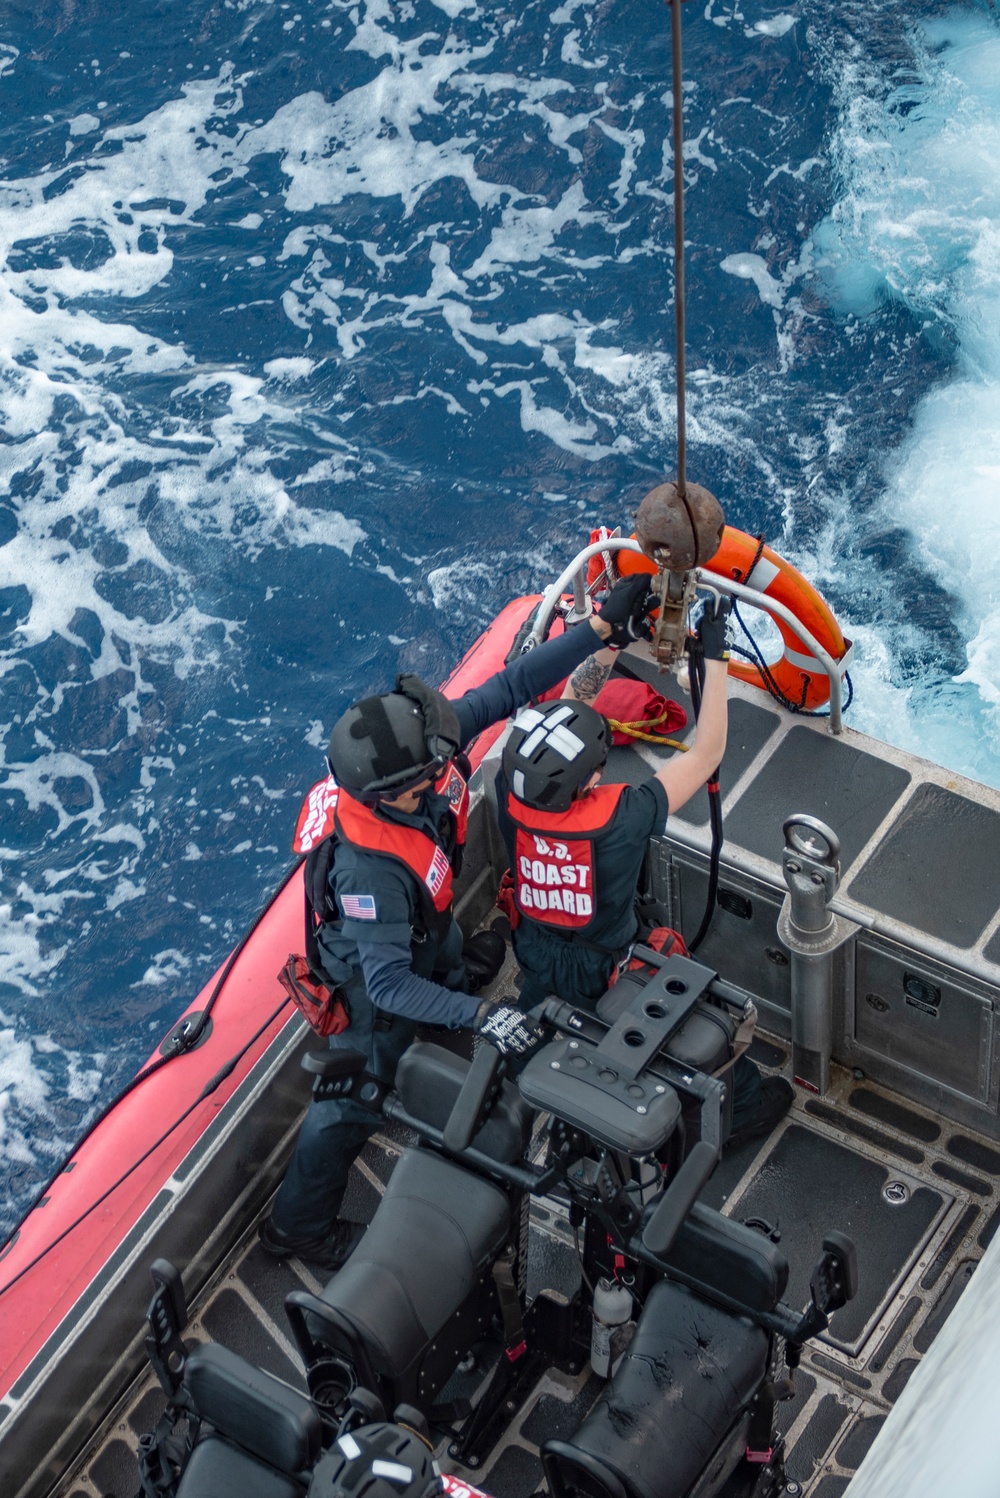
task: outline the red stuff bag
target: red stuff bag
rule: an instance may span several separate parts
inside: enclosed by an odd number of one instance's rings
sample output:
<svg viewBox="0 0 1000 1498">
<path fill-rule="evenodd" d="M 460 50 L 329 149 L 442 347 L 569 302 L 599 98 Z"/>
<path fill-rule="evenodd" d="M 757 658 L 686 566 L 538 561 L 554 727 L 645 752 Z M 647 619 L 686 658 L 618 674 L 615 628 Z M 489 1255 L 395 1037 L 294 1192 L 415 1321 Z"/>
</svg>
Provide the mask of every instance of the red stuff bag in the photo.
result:
<svg viewBox="0 0 1000 1498">
<path fill-rule="evenodd" d="M 640 934 L 636 939 L 635 945 L 644 945 L 666 957 L 673 955 L 688 957 L 689 953 L 681 933 L 665 926 L 651 928 L 645 937 Z M 612 970 L 608 985 L 609 989 L 613 988 L 623 973 L 640 970 L 652 976 L 656 970 L 640 957 L 629 956 Z"/>
<path fill-rule="evenodd" d="M 685 943 L 680 933 L 666 926 L 653 927 L 645 938 L 640 937 L 637 942 L 667 957 L 674 955 L 684 957 L 690 956 Z M 640 958 L 633 957 L 628 964 L 628 971 L 643 969 L 652 972 L 652 968 Z"/>
<path fill-rule="evenodd" d="M 504 872 L 501 880 L 495 902 L 497 908 L 507 917 L 512 931 L 517 929 L 521 919 L 521 913 L 516 904 L 515 889 L 512 873 L 509 869 Z"/>
<path fill-rule="evenodd" d="M 611 722 L 614 745 L 626 745 L 645 735 L 655 738 L 671 736 L 685 727 L 688 721 L 686 712 L 680 704 L 664 697 L 646 682 L 622 677 L 608 681 L 597 696 L 593 706 Z"/>
<path fill-rule="evenodd" d="M 278 976 L 279 982 L 315 1032 L 322 1037 L 340 1034 L 349 1027 L 350 1017 L 342 993 L 338 990 L 332 992 L 316 980 L 303 956 L 291 954 Z"/>
</svg>

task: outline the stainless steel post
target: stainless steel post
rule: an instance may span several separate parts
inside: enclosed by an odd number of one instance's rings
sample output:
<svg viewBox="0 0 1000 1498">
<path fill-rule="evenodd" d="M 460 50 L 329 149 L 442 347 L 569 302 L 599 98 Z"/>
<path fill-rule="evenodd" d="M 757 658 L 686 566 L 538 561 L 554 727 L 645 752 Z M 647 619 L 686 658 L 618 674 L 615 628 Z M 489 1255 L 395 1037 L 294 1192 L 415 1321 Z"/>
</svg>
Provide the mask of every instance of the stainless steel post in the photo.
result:
<svg viewBox="0 0 1000 1498">
<path fill-rule="evenodd" d="M 799 813 L 784 821 L 783 871 L 788 890 L 778 921 L 778 935 L 791 954 L 791 1017 L 793 1073 L 797 1083 L 821 1095 L 828 1091 L 833 1040 L 833 980 L 835 951 L 857 930 L 854 924 L 828 910 L 840 883 L 839 838 L 823 821 Z"/>
</svg>

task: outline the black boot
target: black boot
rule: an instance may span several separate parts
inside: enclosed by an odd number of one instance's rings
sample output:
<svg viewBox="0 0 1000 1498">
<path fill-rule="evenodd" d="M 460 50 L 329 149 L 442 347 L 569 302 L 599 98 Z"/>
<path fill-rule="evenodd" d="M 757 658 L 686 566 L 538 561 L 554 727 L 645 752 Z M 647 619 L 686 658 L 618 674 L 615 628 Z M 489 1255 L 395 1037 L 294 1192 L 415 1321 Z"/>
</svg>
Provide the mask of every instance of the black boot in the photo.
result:
<svg viewBox="0 0 1000 1498">
<path fill-rule="evenodd" d="M 762 1079 L 758 1101 L 753 1113 L 738 1129 L 734 1129 L 726 1142 L 726 1148 L 734 1148 L 751 1139 L 769 1133 L 789 1110 L 794 1097 L 794 1088 L 785 1078 L 778 1076 L 767 1076 Z"/>
<path fill-rule="evenodd" d="M 270 1217 L 261 1224 L 260 1235 L 261 1248 L 272 1257 L 279 1259 L 297 1258 L 311 1268 L 330 1275 L 339 1270 L 359 1243 L 366 1230 L 366 1226 L 344 1220 L 338 1221 L 328 1237 L 300 1237 L 284 1234 L 275 1227 Z"/>
<path fill-rule="evenodd" d="M 471 994 L 476 994 L 492 982 L 503 965 L 507 950 L 505 940 L 497 933 L 491 930 L 477 932 L 464 943 L 462 957 L 466 972 L 465 988 Z"/>
</svg>

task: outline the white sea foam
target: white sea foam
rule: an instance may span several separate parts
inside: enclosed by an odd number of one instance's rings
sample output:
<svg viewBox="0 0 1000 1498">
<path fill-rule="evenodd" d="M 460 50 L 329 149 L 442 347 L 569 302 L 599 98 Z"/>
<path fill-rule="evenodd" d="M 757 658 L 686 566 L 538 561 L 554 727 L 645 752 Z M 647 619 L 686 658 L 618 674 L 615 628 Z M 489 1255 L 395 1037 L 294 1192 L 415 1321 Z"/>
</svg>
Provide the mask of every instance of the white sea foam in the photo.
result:
<svg viewBox="0 0 1000 1498">
<path fill-rule="evenodd" d="M 241 669 L 245 620 L 214 613 L 196 574 L 205 556 L 222 568 L 275 551 L 314 546 L 365 562 L 379 587 L 397 589 L 462 622 L 488 617 L 505 585 L 520 591 L 548 580 L 565 560 L 591 464 L 634 450 L 653 472 L 673 459 L 673 355 L 592 309 L 588 285 L 645 262 L 658 306 L 670 303 L 671 156 L 661 86 L 623 102 L 609 92 L 599 7 L 569 0 L 550 11 L 545 66 L 534 78 L 504 47 L 507 22 L 470 0 L 436 0 L 422 7 L 363 0 L 332 11 L 367 71 L 360 87 L 288 97 L 256 124 L 244 118 L 242 78 L 229 68 L 185 85 L 153 111 L 106 128 L 90 107 L 69 121 L 66 162 L 0 185 L 0 385 L 3 389 L 0 494 L 10 493 L 19 533 L 0 549 L 0 586 L 26 590 L 29 611 L 0 658 L 0 673 L 14 669 L 30 650 L 61 639 L 89 652 L 90 679 L 113 681 L 137 773 L 134 791 L 110 790 L 103 766 L 121 744 L 67 748 L 44 739 L 45 714 L 74 683 L 40 685 L 34 711 L 42 738 L 12 740 L 0 760 L 0 787 L 38 821 L 46 869 L 0 913 L 0 960 L 13 987 L 30 998 L 45 988 L 61 962 L 60 922 L 123 911 L 147 895 L 146 862 L 183 755 L 175 733 L 141 736 L 158 666 L 190 685 Z M 960 77 L 945 87 L 936 120 L 945 144 L 933 160 L 932 132 L 865 110 L 845 76 L 843 158 L 857 217 L 817 244 L 833 266 L 840 234 L 837 293 L 859 309 L 909 266 L 895 293 L 954 317 L 967 358 L 957 418 L 989 427 L 990 403 L 962 404 L 964 386 L 996 380 L 995 320 L 972 312 L 994 306 L 996 275 L 988 104 L 997 75 L 967 50 Z M 475 417 L 491 407 L 557 464 L 543 482 L 554 540 L 535 549 L 480 550 L 459 534 L 430 555 L 383 554 L 354 511 L 352 484 L 382 462 L 335 381 L 348 381 L 384 333 L 434 335 L 451 383 L 438 371 L 373 390 L 372 403 L 432 413 L 456 457 Z M 781 396 L 731 379 L 724 371 L 694 367 L 689 375 L 688 430 L 703 453 L 715 450 L 788 518 L 795 498 L 760 438 L 760 409 Z M 232 260 L 222 316 L 232 321 L 231 357 L 201 365 L 182 333 L 149 333 L 148 303 L 170 299 L 185 270 L 176 233 L 193 230 Z M 772 259 L 762 238 L 719 256 L 727 273 L 750 283 L 774 320 L 777 378 L 797 360 L 812 244 Z M 996 689 L 1000 631 L 987 546 L 943 538 L 932 564 L 956 579 L 970 578 L 968 697 Z M 880 732 L 915 717 L 911 695 L 891 686 L 893 647 L 856 623 L 865 689 L 857 721 Z M 498 110 L 559 164 L 546 180 L 527 169 L 523 188 L 488 170 Z M 734 158 L 738 116 L 723 110 L 712 124 L 692 121 L 684 168 L 692 190 Z M 933 224 L 913 179 L 955 172 L 953 196 L 966 238 L 963 286 L 943 261 L 948 219 Z M 194 979 L 192 951 L 143 952 L 138 994 L 182 994 Z M 288 351 L 251 369 L 238 352 L 258 304 L 286 322 Z M 797 18 L 786 12 L 747 23 L 737 4 L 714 16 L 771 57 Z M 988 498 L 1000 461 L 980 437 L 964 490 L 981 485 L 969 519 L 992 537 Z M 842 442 L 849 425 L 834 394 L 820 436 L 792 432 L 788 444 L 805 457 Z M 185 875 L 207 868 L 213 823 L 189 823 L 175 852 Z M 893 502 L 919 525 L 923 453 L 915 445 L 910 472 L 900 462 Z M 808 566 L 831 575 L 842 517 L 833 516 L 810 534 Z M 475 221 L 472 235 L 416 211 L 429 193 Z M 239 815 L 285 793 L 232 778 Z M 815 156 L 776 164 L 771 175 L 805 183 L 818 164 Z M 266 717 L 229 721 L 234 743 L 252 743 Z M 150 605 L 122 583 L 133 568 L 149 580 Z M 928 98 L 953 63 L 927 58 Z M 43 1101 L 26 1080 L 17 1104 L 28 1114 Z M 257 195 L 255 173 L 276 166 L 277 185 Z M 934 711 L 920 718 L 921 745 L 933 747 Z M 304 737 L 320 748 L 328 730 L 315 718 Z M 125 549 L 117 561 L 98 560 L 100 540 Z M 218 183 L 241 191 L 220 215 Z M 84 231 L 93 250 L 81 259 L 69 246 Z M 927 402 L 930 435 L 948 419 Z M 253 0 L 232 0 L 250 25 Z M 14 848 L 4 850 L 7 899 Z M 351 204 L 368 200 L 354 232 Z M 0 74 L 18 59 L 0 47 Z M 81 515 L 91 545 L 77 545 Z"/>
<path fill-rule="evenodd" d="M 154 955 L 153 962 L 143 975 L 139 983 L 132 985 L 136 988 L 143 988 L 149 986 L 159 987 L 183 978 L 192 965 L 189 957 L 175 949 L 166 949 Z"/>
<path fill-rule="evenodd" d="M 239 561 L 269 548 L 329 548 L 349 556 L 366 535 L 360 523 L 317 497 L 336 483 L 341 493 L 362 465 L 350 441 L 315 424 L 329 456 L 310 473 L 279 479 L 276 468 L 293 452 L 297 403 L 289 387 L 308 378 L 318 361 L 305 357 L 271 361 L 266 381 L 235 366 L 200 370 L 183 341 L 151 336 L 131 310 L 174 269 L 170 231 L 195 222 L 221 170 L 238 177 L 247 167 L 217 123 L 240 117 L 243 99 L 229 71 L 184 87 L 178 96 L 144 117 L 105 130 L 97 113 L 79 113 L 67 124 L 74 176 L 49 167 L 32 177 L 0 181 L 0 386 L 3 392 L 0 487 L 16 517 L 17 532 L 0 547 L 0 586 L 27 599 L 26 612 L 0 647 L 0 679 L 60 638 L 75 649 L 83 670 L 64 682 L 39 680 L 23 711 L 35 732 L 14 739 L 8 726 L 0 734 L 0 789 L 14 813 L 4 830 L 4 873 L 0 926 L 0 975 L 10 990 L 32 1000 L 58 986 L 60 966 L 88 921 L 121 915 L 148 893 L 142 854 L 159 827 L 155 783 L 176 770 L 177 754 L 144 754 L 104 738 L 98 720 L 70 750 L 46 733 L 47 718 L 86 681 L 116 683 L 105 713 L 126 737 L 139 732 L 153 696 L 150 666 L 165 665 L 181 680 L 239 667 L 243 625 L 204 608 L 187 538 L 200 538 Z M 10 1158 L 24 1145 L 24 1120 L 39 1108 L 40 1089 L 26 1082 L 5 1093 L 7 1128 L 0 1150 Z M 190 969 L 191 957 L 169 951 L 153 961 L 138 988 L 165 987 Z M 107 758 L 117 749 L 141 764 L 137 788 L 116 783 Z M 129 590 L 137 568 L 154 594 L 151 608 Z M 71 243 L 83 232 L 99 250 L 77 264 Z M 29 1008 L 17 1022 L 15 1056 L 23 1057 L 23 1030 L 38 1024 Z M 264 216 L 250 214 L 241 223 L 249 237 L 260 228 Z M 145 521 L 151 486 L 156 502 L 156 531 Z M 31 874 L 16 875 L 26 850 L 34 855 Z M 163 382 L 147 406 L 142 381 Z M 92 1058 L 79 1057 L 80 1076 L 92 1075 Z M 39 828 L 27 850 L 21 824 Z M 73 1080 L 62 1095 L 82 1096 Z"/>
<path fill-rule="evenodd" d="M 868 727 L 955 767 L 1000 785 L 1000 403 L 1000 34 L 992 17 L 956 11 L 922 25 L 919 76 L 884 98 L 866 96 L 863 59 L 846 67 L 842 88 L 844 118 L 838 148 L 841 172 L 850 189 L 815 237 L 828 285 L 842 308 L 863 318 L 883 299 L 897 300 L 956 341 L 956 373 L 924 397 L 914 412 L 910 437 L 888 457 L 883 508 L 887 524 L 905 524 L 929 575 L 954 597 L 955 618 L 967 642 L 968 665 L 952 684 L 900 693 L 891 687 L 893 635 L 888 656 L 863 655 L 859 675 L 863 720 Z M 909 615 L 909 600 L 902 599 L 901 614 Z M 898 644 L 907 641 L 904 621 Z"/>
<path fill-rule="evenodd" d="M 753 31 L 765 35 L 778 38 L 784 36 L 796 23 L 799 18 L 786 12 L 775 16 L 757 20 L 754 24 Z"/>
<path fill-rule="evenodd" d="M 13 1028 L 0 1028 L 0 1077 L 4 1078 L 0 1091 L 0 1146 L 6 1159 L 29 1164 L 36 1155 L 24 1133 L 9 1119 L 14 1104 L 25 1113 L 34 1116 L 45 1115 L 50 1085 L 34 1060 L 35 1047 L 30 1038 L 20 1038 Z"/>
</svg>

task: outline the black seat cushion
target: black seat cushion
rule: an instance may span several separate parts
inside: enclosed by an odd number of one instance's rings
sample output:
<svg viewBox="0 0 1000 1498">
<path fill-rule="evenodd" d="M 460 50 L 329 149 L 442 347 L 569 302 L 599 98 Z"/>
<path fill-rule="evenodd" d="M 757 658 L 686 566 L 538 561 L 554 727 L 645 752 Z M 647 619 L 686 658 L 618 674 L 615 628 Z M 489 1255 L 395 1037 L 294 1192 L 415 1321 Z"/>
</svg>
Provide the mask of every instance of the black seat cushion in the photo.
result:
<svg viewBox="0 0 1000 1498">
<path fill-rule="evenodd" d="M 177 1489 L 175 1498 L 303 1498 L 306 1488 L 289 1476 L 275 1471 L 252 1457 L 233 1444 L 216 1436 L 211 1436 L 195 1445 Z"/>
<path fill-rule="evenodd" d="M 733 1316 L 673 1283 L 661 1280 L 648 1296 L 634 1337 L 609 1387 L 568 1445 L 596 1459 L 619 1478 L 633 1498 L 680 1498 L 685 1495 L 731 1426 L 751 1400 L 768 1366 L 770 1335 L 746 1318 Z"/>
<path fill-rule="evenodd" d="M 754 1311 L 769 1312 L 775 1309 L 787 1286 L 790 1266 L 783 1254 L 762 1234 L 709 1208 L 696 1202 L 662 1262 L 738 1301 Z"/>
<path fill-rule="evenodd" d="M 192 1351 L 184 1366 L 184 1385 L 201 1417 L 217 1431 L 266 1463 L 289 1474 L 309 1469 L 319 1452 L 322 1438 L 322 1422 L 312 1402 L 303 1394 L 219 1344 L 205 1344 Z"/>
<path fill-rule="evenodd" d="M 663 1049 L 671 1058 L 695 1069 L 713 1074 L 731 1059 L 736 1024 L 729 1012 L 721 1006 L 706 1000 L 700 1000 L 685 1020 L 671 1036 Z M 623 1012 L 642 992 L 648 981 L 649 973 L 639 970 L 623 973 L 610 991 L 597 1004 L 597 1014 L 606 1023 L 613 1024 Z"/>
<path fill-rule="evenodd" d="M 433 1043 L 417 1041 L 410 1046 L 401 1059 L 396 1071 L 396 1087 L 404 1107 L 411 1116 L 443 1131 L 472 1063 Z M 485 1121 L 472 1140 L 472 1147 L 493 1159 L 508 1163 L 520 1160 L 528 1146 L 534 1115 L 514 1084 L 504 1081 Z"/>
<path fill-rule="evenodd" d="M 458 1165 L 426 1150 L 409 1148 L 403 1153 L 391 1176 L 380 1205 L 361 1243 L 321 1296 L 338 1311 L 361 1335 L 377 1373 L 395 1379 L 409 1369 L 472 1291 L 482 1271 L 506 1241 L 511 1221 L 507 1196 L 499 1188 Z"/>
</svg>

